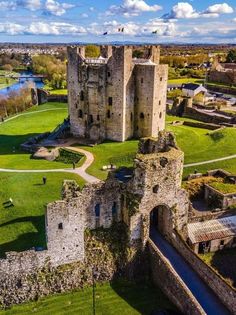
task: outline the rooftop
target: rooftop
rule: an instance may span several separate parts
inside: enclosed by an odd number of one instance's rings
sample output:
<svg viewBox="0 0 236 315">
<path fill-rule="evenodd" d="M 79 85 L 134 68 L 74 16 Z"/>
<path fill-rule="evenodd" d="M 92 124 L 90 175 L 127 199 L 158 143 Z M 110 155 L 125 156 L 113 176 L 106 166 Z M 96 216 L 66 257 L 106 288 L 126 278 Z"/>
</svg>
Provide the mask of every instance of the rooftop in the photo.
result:
<svg viewBox="0 0 236 315">
<path fill-rule="evenodd" d="M 190 239 L 193 244 L 201 242 L 209 241 L 217 239 L 220 239 L 233 236 L 236 236 L 236 216 L 231 216 L 229 217 L 228 217 L 201 222 L 193 223 L 189 223 L 187 227 L 188 231 L 188 235 Z"/>
<path fill-rule="evenodd" d="M 190 90 L 194 90 L 193 91 L 201 87 L 201 88 L 205 90 L 205 89 L 202 85 L 193 83 L 186 83 L 188 84 L 184 84 L 183 83 L 182 88 Z"/>
</svg>

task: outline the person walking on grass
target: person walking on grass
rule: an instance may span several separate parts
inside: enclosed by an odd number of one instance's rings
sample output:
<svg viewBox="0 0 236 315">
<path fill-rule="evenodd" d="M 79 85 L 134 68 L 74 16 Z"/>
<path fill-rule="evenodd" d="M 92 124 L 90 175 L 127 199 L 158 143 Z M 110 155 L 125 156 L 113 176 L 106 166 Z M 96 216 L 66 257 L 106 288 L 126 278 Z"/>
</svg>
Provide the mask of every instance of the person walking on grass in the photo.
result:
<svg viewBox="0 0 236 315">
<path fill-rule="evenodd" d="M 43 184 L 45 185 L 47 181 L 47 179 L 44 175 L 43 180 Z"/>
</svg>

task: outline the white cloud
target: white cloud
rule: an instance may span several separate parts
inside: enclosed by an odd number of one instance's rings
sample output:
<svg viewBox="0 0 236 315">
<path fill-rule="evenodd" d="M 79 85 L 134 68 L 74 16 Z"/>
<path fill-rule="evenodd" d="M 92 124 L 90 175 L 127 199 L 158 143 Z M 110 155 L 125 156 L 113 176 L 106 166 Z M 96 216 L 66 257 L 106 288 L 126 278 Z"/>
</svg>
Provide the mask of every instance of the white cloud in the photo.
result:
<svg viewBox="0 0 236 315">
<path fill-rule="evenodd" d="M 41 5 L 41 0 L 17 0 L 16 2 L 16 6 L 18 7 L 22 7 L 32 11 L 35 11 L 41 8 L 42 4 Z"/>
<path fill-rule="evenodd" d="M 149 5 L 143 0 L 123 0 L 123 3 L 120 5 L 112 5 L 106 13 L 106 15 L 122 15 L 126 17 L 135 16 L 137 16 L 143 12 L 154 12 L 158 11 L 162 9 L 162 7 L 156 4 L 154 5 Z"/>
<path fill-rule="evenodd" d="M 118 21 L 114 20 L 104 22 L 103 25 L 98 24 L 94 23 L 86 30 L 92 35 L 100 35 L 107 31 L 109 36 L 112 35 L 112 36 L 121 35 L 118 31 L 119 28 L 124 28 L 124 32 L 122 33 L 124 36 L 145 37 L 151 37 L 155 38 L 158 36 L 166 36 L 170 37 L 176 35 L 176 24 L 172 21 L 166 22 L 162 20 L 158 19 L 153 19 L 144 24 L 140 24 L 133 22 L 128 22 L 121 24 Z M 155 32 L 155 34 L 152 33 Z"/>
<path fill-rule="evenodd" d="M 0 33 L 4 33 L 10 35 L 17 35 L 21 34 L 30 35 L 79 35 L 86 34 L 86 30 L 85 28 L 80 26 L 67 23 L 61 23 L 53 22 L 49 23 L 43 22 L 32 22 L 31 24 L 27 25 L 21 25 L 13 23 L 0 23 Z"/>
<path fill-rule="evenodd" d="M 212 13 L 215 14 L 229 14 L 234 12 L 234 9 L 231 7 L 226 3 L 221 3 L 223 4 L 216 4 L 208 7 L 206 11 L 203 13 L 209 14 L 207 13 L 212 14 Z"/>
<path fill-rule="evenodd" d="M 168 19 L 191 19 L 203 17 L 206 18 L 214 18 L 219 17 L 220 14 L 229 14 L 234 12 L 233 8 L 228 5 L 227 3 L 217 4 L 208 7 L 205 11 L 201 12 L 196 11 L 193 7 L 192 5 L 187 2 L 179 2 L 172 8 L 171 12 L 164 15 L 163 14 L 163 18 Z"/>
<path fill-rule="evenodd" d="M 9 1 L 11 2 L 5 1 L 0 1 L 0 10 L 16 10 L 19 8 L 23 8 L 32 11 L 36 11 L 42 9 L 45 13 L 54 15 L 59 16 L 65 14 L 67 9 L 73 8 L 75 5 L 68 3 L 60 3 L 54 0 L 47 0 L 43 3 L 39 0 L 16 0 L 14 1 Z"/>
<path fill-rule="evenodd" d="M 199 13 L 195 10 L 194 9 L 192 5 L 186 2 L 179 2 L 172 8 L 171 13 L 166 14 L 162 17 L 164 18 L 173 19 L 184 19 L 195 18 L 199 17 Z"/>
<path fill-rule="evenodd" d="M 46 13 L 52 14 L 53 15 L 60 16 L 66 13 L 66 10 L 74 7 L 74 5 L 67 3 L 60 3 L 56 1 L 52 0 L 46 0 L 45 5 L 45 9 Z"/>
</svg>

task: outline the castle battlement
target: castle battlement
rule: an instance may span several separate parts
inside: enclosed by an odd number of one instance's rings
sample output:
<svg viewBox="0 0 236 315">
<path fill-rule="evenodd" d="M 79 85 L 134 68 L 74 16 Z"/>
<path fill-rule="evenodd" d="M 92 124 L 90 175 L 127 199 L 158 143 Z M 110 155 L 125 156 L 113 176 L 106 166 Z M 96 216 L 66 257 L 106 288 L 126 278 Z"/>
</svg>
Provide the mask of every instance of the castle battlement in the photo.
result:
<svg viewBox="0 0 236 315">
<path fill-rule="evenodd" d="M 165 124 L 166 98 L 168 71 L 168 65 L 160 65 L 160 46 L 142 46 L 143 52 L 142 58 L 134 58 L 133 53 L 136 47 L 130 46 L 101 46 L 100 51 L 102 55 L 98 58 L 85 58 L 85 46 L 77 47 L 68 47 L 68 65 L 67 69 L 68 75 L 68 96 L 71 131 L 73 135 L 82 138 L 86 138 L 96 142 L 100 142 L 106 139 L 117 141 L 124 141 L 131 138 L 152 137 L 157 137 L 159 131 L 164 130 Z"/>
</svg>

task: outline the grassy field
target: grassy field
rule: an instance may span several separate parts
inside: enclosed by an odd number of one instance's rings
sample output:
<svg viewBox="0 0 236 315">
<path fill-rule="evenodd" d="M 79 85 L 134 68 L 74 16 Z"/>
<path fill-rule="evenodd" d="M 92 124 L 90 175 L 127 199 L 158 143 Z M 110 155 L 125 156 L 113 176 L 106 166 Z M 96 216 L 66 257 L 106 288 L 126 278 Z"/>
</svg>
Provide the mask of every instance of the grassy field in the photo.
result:
<svg viewBox="0 0 236 315">
<path fill-rule="evenodd" d="M 178 84 L 193 83 L 203 84 L 204 82 L 204 80 L 202 79 L 197 78 L 193 78 L 189 77 L 191 78 L 184 78 L 174 79 L 168 80 L 168 84 Z"/>
<path fill-rule="evenodd" d="M 0 172 L 0 254 L 1 256 L 5 253 L 3 252 L 12 250 L 17 251 L 21 251 L 36 246 L 45 246 L 45 230 L 44 221 L 45 205 L 50 202 L 61 199 L 61 190 L 63 179 L 74 179 L 81 185 L 85 184 L 76 174 L 60 173 L 6 173 Z M 8 198 L 13 198 L 14 207 L 4 208 L 3 203 L 10 199 Z M 42 177 L 47 176 L 47 181 L 46 185 L 42 185 Z"/>
<path fill-rule="evenodd" d="M 208 253 L 200 255 L 201 259 L 217 271 L 220 275 L 224 277 L 228 283 L 236 288 L 236 275 L 235 271 L 236 259 L 236 248 L 231 248 L 233 249 L 227 249 L 215 252 L 216 253 Z"/>
<path fill-rule="evenodd" d="M 138 140 L 131 140 L 123 143 L 111 142 L 105 142 L 100 145 L 92 147 L 81 147 L 89 151 L 94 155 L 95 159 L 94 163 L 88 168 L 88 173 L 104 180 L 107 176 L 107 172 L 101 170 L 102 166 L 112 164 L 117 166 L 117 167 L 121 166 L 125 166 L 129 167 L 133 165 L 133 160 L 137 151 L 138 145 Z"/>
<path fill-rule="evenodd" d="M 138 285 L 133 283 L 121 281 L 117 281 L 112 284 L 96 285 L 96 303 L 95 301 L 97 315 L 136 315 L 140 314 L 145 315 L 150 315 L 152 310 L 175 309 L 158 288 L 144 285 Z M 91 315 L 93 311 L 92 300 L 92 288 L 86 288 L 86 289 L 63 295 L 56 295 L 42 299 L 36 302 L 14 307 L 11 309 L 4 311 L 0 311 L 0 315 L 24 315 L 33 313 L 39 315 L 76 315 Z"/>
<path fill-rule="evenodd" d="M 30 159 L 30 154 L 24 152 L 20 149 L 20 145 L 29 138 L 31 137 L 47 131 L 51 131 L 68 116 L 67 104 L 53 103 L 47 103 L 47 104 L 31 108 L 30 110 L 25 113 L 21 114 L 16 118 L 12 120 L 6 121 L 0 125 L 0 168 L 23 169 L 40 169 L 63 168 L 68 167 L 64 163 L 54 162 L 49 162 L 45 160 L 38 160 Z"/>
<path fill-rule="evenodd" d="M 50 90 L 50 92 L 49 90 L 50 94 L 55 95 L 67 95 L 67 89 L 58 89 L 54 90 Z"/>
<path fill-rule="evenodd" d="M 178 146 L 185 152 L 185 164 L 210 160 L 236 154 L 236 148 L 234 144 L 236 137 L 236 128 L 228 128 L 218 131 L 211 131 L 204 129 L 186 126 L 173 126 L 168 123 L 174 120 L 182 120 L 181 118 L 168 116 L 167 118 L 167 130 L 172 131 L 176 136 Z M 131 167 L 138 147 L 138 141 L 133 140 L 122 143 L 107 142 L 95 147 L 85 147 L 85 149 L 93 153 L 95 158 L 95 161 L 88 170 L 89 173 L 102 179 L 106 179 L 107 172 L 101 170 L 102 166 L 107 165 L 112 163 L 118 167 L 123 166 Z M 236 169 L 235 160 L 229 160 L 216 163 L 211 163 L 214 165 L 206 165 L 190 168 L 186 168 L 184 171 L 185 176 L 197 168 L 199 171 L 211 169 L 215 166 L 225 168 L 225 164 L 228 170 L 234 172 Z"/>
</svg>

